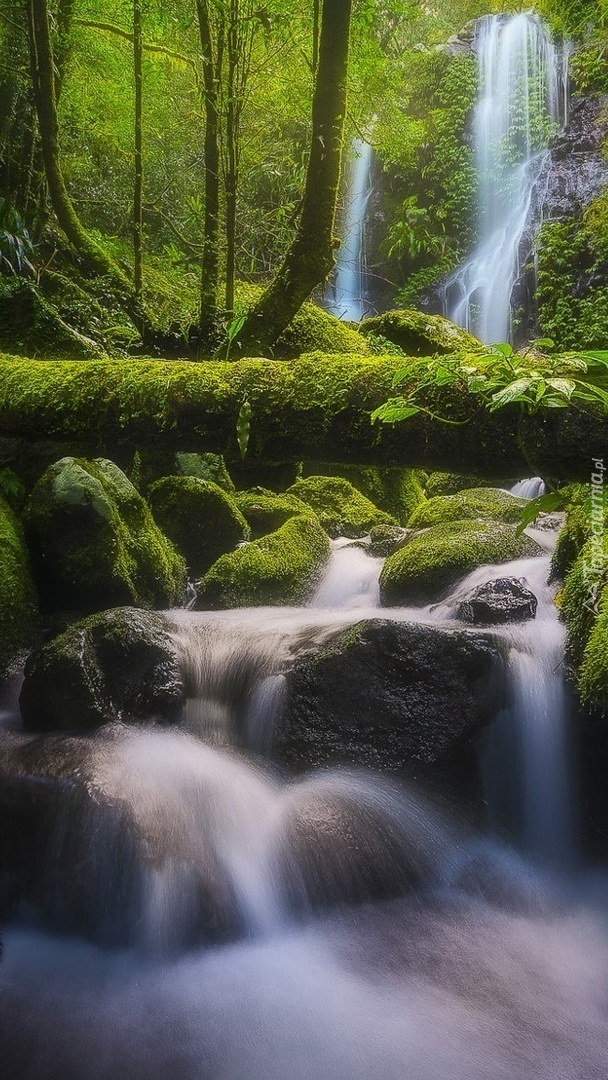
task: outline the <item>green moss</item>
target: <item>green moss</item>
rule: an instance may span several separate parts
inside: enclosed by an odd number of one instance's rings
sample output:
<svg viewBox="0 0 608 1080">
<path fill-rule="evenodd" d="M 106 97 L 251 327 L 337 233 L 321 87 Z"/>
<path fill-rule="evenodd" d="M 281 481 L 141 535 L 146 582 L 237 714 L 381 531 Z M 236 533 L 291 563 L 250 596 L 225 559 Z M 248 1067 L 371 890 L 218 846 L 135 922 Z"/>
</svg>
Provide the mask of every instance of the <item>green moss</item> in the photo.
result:
<svg viewBox="0 0 608 1080">
<path fill-rule="evenodd" d="M 405 525 L 418 505 L 424 502 L 425 498 L 419 471 L 398 466 L 386 467 L 354 464 L 317 462 L 305 464 L 304 476 L 311 475 L 336 476 L 346 479 L 377 507 L 394 517 L 399 522 Z"/>
<path fill-rule="evenodd" d="M 438 496 L 452 495 L 467 489 L 485 487 L 483 478 L 475 475 L 443 472 L 433 472 L 427 479 L 425 486 L 425 492 L 428 499 Z"/>
<path fill-rule="evenodd" d="M 305 601 L 316 584 L 330 551 L 329 540 L 315 516 L 299 515 L 290 519 L 275 532 L 221 557 L 201 581 L 197 608 L 219 608 L 264 605 L 299 604 Z"/>
<path fill-rule="evenodd" d="M 181 475 L 195 477 L 199 479 L 212 482 L 228 493 L 234 494 L 235 486 L 226 467 L 224 459 L 221 455 L 213 453 L 191 453 L 177 452 L 175 460 L 177 472 Z"/>
<path fill-rule="evenodd" d="M 185 589 L 185 563 L 155 523 L 149 508 L 125 475 L 111 461 L 65 458 L 49 468 L 35 486 L 26 510 L 26 523 L 35 559 L 34 563 L 41 593 L 48 608 L 92 611 L 113 605 L 126 604 L 143 607 L 166 606 L 182 602 Z"/>
<path fill-rule="evenodd" d="M 19 278 L 0 277 L 0 348 L 36 358 L 61 357 L 70 359 L 87 360 L 102 357 L 105 351 L 92 340 L 66 324 L 50 303 L 44 298 L 34 285 Z"/>
<path fill-rule="evenodd" d="M 37 601 L 28 554 L 19 522 L 5 501 L 0 498 L 0 680 L 4 679 L 10 671 L 13 663 L 23 651 L 34 643 L 37 632 Z"/>
<path fill-rule="evenodd" d="M 551 572 L 552 579 L 563 580 L 580 554 L 590 535 L 590 509 L 587 505 L 589 498 L 589 485 L 571 485 L 567 490 L 566 521 L 564 526 L 559 533 L 552 559 Z"/>
<path fill-rule="evenodd" d="M 426 356 L 464 352 L 477 352 L 483 348 L 480 342 L 465 330 L 439 315 L 429 315 L 415 310 L 397 310 L 366 320 L 361 324 L 360 333 L 364 336 L 369 333 L 385 338 L 401 348 L 406 356 Z"/>
<path fill-rule="evenodd" d="M 517 498 L 504 490 L 489 488 L 474 488 L 452 495 L 434 497 L 423 504 L 414 512 L 408 524 L 410 528 L 426 528 L 445 522 L 473 519 L 483 519 L 512 524 L 518 524 L 526 504 L 525 500 Z"/>
<path fill-rule="evenodd" d="M 294 359 L 306 353 L 319 351 L 336 354 L 352 354 L 365 355 L 370 352 L 366 343 L 355 329 L 313 303 L 306 301 L 273 348 L 273 356 L 277 359 Z M 259 298 L 263 290 L 257 286 L 240 283 L 237 289 L 237 297 L 236 308 L 237 314 L 244 314 Z"/>
<path fill-rule="evenodd" d="M 288 494 L 295 495 L 304 502 L 313 510 L 328 533 L 332 537 L 343 536 L 358 538 L 366 535 L 375 524 L 397 524 L 395 518 L 376 507 L 347 480 L 338 477 L 311 476 L 298 481 L 288 490 Z"/>
<path fill-rule="evenodd" d="M 483 523 L 469 520 L 439 524 L 414 536 L 406 545 L 387 559 L 380 578 L 381 599 L 384 605 L 423 604 L 441 599 L 455 583 L 479 565 L 508 562 L 512 560 L 541 554 L 541 550 L 535 542 L 525 535 L 516 536 L 514 526 L 487 521 Z"/>
<path fill-rule="evenodd" d="M 604 715 L 608 715 L 608 590 L 605 587 L 599 613 L 593 624 L 579 673 L 579 684 L 582 700 L 586 703 L 590 703 L 595 710 L 600 710 Z"/>
<path fill-rule="evenodd" d="M 250 529 L 232 496 L 220 488 L 217 484 L 190 476 L 169 476 L 154 483 L 148 493 L 148 501 L 156 523 L 184 557 L 192 576 L 201 577 L 221 555 L 232 550 L 240 543 L 250 539 Z"/>
<path fill-rule="evenodd" d="M 277 494 L 262 488 L 236 493 L 236 503 L 251 529 L 252 538 L 256 539 L 277 530 L 291 518 L 299 514 L 310 514 L 310 507 L 295 495 L 283 494 Z"/>
<path fill-rule="evenodd" d="M 562 222 L 547 222 L 542 226 L 538 247 L 538 284 L 536 296 L 539 310 L 539 324 L 543 336 L 551 337 L 559 349 L 604 349 L 608 338 L 608 278 L 606 274 L 606 262 L 608 255 L 608 200 L 602 196 L 591 205 L 582 220 L 574 219 Z"/>
</svg>

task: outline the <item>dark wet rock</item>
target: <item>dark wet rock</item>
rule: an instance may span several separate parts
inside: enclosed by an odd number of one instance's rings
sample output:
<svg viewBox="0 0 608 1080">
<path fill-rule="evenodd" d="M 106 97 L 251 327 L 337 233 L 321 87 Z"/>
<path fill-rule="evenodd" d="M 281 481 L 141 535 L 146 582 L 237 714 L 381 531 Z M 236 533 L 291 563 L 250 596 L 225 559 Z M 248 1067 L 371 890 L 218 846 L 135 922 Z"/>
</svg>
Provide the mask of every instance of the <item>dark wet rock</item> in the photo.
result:
<svg viewBox="0 0 608 1080">
<path fill-rule="evenodd" d="M 591 201 L 599 196 L 608 181 L 608 164 L 603 149 L 608 133 L 607 99 L 602 97 L 589 97 L 577 96 L 571 102 L 568 128 L 554 137 L 551 144 L 549 159 L 539 178 L 539 190 L 543 192 L 543 215 L 546 220 L 563 220 L 579 216 L 581 212 Z"/>
<path fill-rule="evenodd" d="M 410 536 L 413 535 L 412 531 L 405 528 L 388 525 L 377 525 L 370 532 L 370 553 L 375 556 L 382 557 L 387 557 L 404 546 Z"/>
<path fill-rule="evenodd" d="M 162 615 L 132 608 L 119 608 L 89 617 L 73 625 L 61 635 L 37 649 L 28 657 L 20 703 L 25 729 L 36 731 L 66 730 L 90 731 L 112 721 L 141 722 L 154 718 L 167 722 L 175 719 L 185 698 L 185 691 L 177 649 L 170 635 L 167 622 Z"/>
<path fill-rule="evenodd" d="M 483 584 L 476 588 L 461 601 L 458 608 L 459 617 L 467 622 L 479 625 L 486 625 L 507 622 L 518 622 L 535 618 L 538 600 L 520 578 L 501 578 Z"/>
<path fill-rule="evenodd" d="M 419 625 L 370 619 L 344 631 L 317 652 L 297 660 L 287 676 L 287 692 L 284 713 L 277 729 L 277 754 L 290 767 L 301 769 L 335 760 L 375 766 L 385 770 L 400 770 L 409 763 L 431 765 L 445 757 L 497 711 L 502 669 L 499 650 L 489 638 L 464 631 L 452 631 Z"/>
</svg>

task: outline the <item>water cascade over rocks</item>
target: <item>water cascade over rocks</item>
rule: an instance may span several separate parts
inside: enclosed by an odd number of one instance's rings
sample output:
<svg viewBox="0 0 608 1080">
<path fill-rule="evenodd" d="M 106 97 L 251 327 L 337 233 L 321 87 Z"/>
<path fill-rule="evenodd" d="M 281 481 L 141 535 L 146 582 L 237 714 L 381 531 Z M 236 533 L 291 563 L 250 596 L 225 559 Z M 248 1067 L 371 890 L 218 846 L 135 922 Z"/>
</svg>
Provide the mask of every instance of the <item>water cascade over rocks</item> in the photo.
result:
<svg viewBox="0 0 608 1080">
<path fill-rule="evenodd" d="M 326 292 L 324 303 L 327 309 L 339 318 L 358 322 L 371 311 L 366 296 L 365 219 L 372 188 L 372 167 L 373 153 L 371 145 L 360 138 L 355 138 L 352 143 L 353 160 L 346 195 L 346 207 L 341 240 L 335 272 Z"/>
<path fill-rule="evenodd" d="M 312 1080 L 402 1080 L 584 1080 L 605 1075 L 608 1058 L 608 934 L 599 913 L 608 891 L 601 878 L 589 895 L 577 864 L 577 830 L 567 702 L 560 673 L 563 635 L 547 584 L 549 556 L 478 569 L 432 608 L 379 609 L 375 583 L 380 563 L 359 547 L 337 543 L 315 599 L 307 607 L 167 613 L 167 624 L 178 649 L 189 696 L 177 727 L 109 725 L 89 735 L 25 735 L 14 728 L 0 732 L 0 864 L 11 869 L 0 878 L 4 949 L 0 970 L 0 1059 L 5 1080 L 112 1080 L 121 1075 L 137 1080 Z M 314 657 L 350 632 L 364 656 L 370 638 L 357 636 L 361 624 L 442 638 L 506 658 L 508 693 L 497 719 L 483 728 L 478 743 L 491 818 L 485 826 L 459 814 L 427 772 L 423 788 L 411 768 L 391 777 L 338 761 L 296 777 L 278 768 L 272 752 L 294 663 Z M 463 596 L 498 577 L 521 580 L 538 601 L 535 616 L 521 623 L 469 627 L 457 617 Z M 432 675 L 438 686 L 444 677 L 438 662 Z"/>
<path fill-rule="evenodd" d="M 555 47 L 547 29 L 536 15 L 526 12 L 510 16 L 489 16 L 481 20 L 477 43 L 479 88 L 473 123 L 475 155 L 479 179 L 477 246 L 467 261 L 446 279 L 443 292 L 443 314 L 488 344 L 513 340 L 515 308 L 514 288 L 530 252 L 529 227 L 543 197 L 537 189 L 541 172 L 544 176 L 550 136 L 568 120 L 568 50 Z"/>
</svg>

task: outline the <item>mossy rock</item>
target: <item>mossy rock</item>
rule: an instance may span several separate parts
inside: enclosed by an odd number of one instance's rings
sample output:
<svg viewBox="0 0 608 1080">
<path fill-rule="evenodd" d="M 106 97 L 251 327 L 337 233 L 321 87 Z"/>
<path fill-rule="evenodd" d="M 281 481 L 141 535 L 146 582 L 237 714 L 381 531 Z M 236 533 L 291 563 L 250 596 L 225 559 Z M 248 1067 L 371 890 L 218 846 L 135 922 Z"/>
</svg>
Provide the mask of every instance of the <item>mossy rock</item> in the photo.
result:
<svg viewBox="0 0 608 1080">
<path fill-rule="evenodd" d="M 443 472 L 435 471 L 428 476 L 425 486 L 425 495 L 430 499 L 439 496 L 451 495 L 467 489 L 490 486 L 490 481 L 475 475 Z"/>
<path fill-rule="evenodd" d="M 314 511 L 324 528 L 331 537 L 344 536 L 355 539 L 365 536 L 375 525 L 384 524 L 398 525 L 395 517 L 380 510 L 348 481 L 340 477 L 311 476 L 298 481 L 288 489 L 288 494 L 296 496 L 304 502 Z"/>
<path fill-rule="evenodd" d="M 589 500 L 589 487 L 585 485 L 572 485 L 567 489 L 566 518 L 565 524 L 560 531 L 552 558 L 551 571 L 553 579 L 564 580 L 567 574 L 574 564 L 590 536 L 590 506 L 586 505 Z"/>
<path fill-rule="evenodd" d="M 29 557 L 19 521 L 6 502 L 0 498 L 0 681 L 4 680 L 12 671 L 24 652 L 35 642 L 37 634 L 37 598 L 32 576 Z"/>
<path fill-rule="evenodd" d="M 381 603 L 390 606 L 431 603 L 444 597 L 457 582 L 477 567 L 486 564 L 500 564 L 517 559 L 542 555 L 542 550 L 533 540 L 524 534 L 517 536 L 514 525 L 466 520 L 436 525 L 413 536 L 403 547 L 388 558 L 383 568 L 380 579 Z"/>
<path fill-rule="evenodd" d="M 411 531 L 400 526 L 386 525 L 379 525 L 373 527 L 370 531 L 370 553 L 377 557 L 387 557 L 392 554 L 404 545 L 411 536 Z"/>
<path fill-rule="evenodd" d="M 148 506 L 121 470 L 112 462 L 104 459 L 88 460 L 67 457 L 52 465 L 35 485 L 26 510 L 26 529 L 31 541 L 35 574 L 47 610 L 74 610 L 88 612 L 125 604 L 141 607 L 165 607 L 182 603 L 185 595 L 186 576 L 184 560 L 156 524 Z"/>
<path fill-rule="evenodd" d="M 221 557 L 201 581 L 196 606 L 200 609 L 208 609 L 271 605 L 301 604 L 306 600 L 316 585 L 330 553 L 330 546 L 326 534 L 316 518 L 311 513 L 291 518 L 277 531 Z"/>
<path fill-rule="evenodd" d="M 382 337 L 400 347 L 406 356 L 428 356 L 464 352 L 482 352 L 485 346 L 465 330 L 442 316 L 426 314 L 415 310 L 397 310 L 387 312 L 381 315 L 364 321 L 360 327 L 360 333 L 364 336 L 368 334 Z"/>
<path fill-rule="evenodd" d="M 250 539 L 250 528 L 232 496 L 214 483 L 192 476 L 169 476 L 154 483 L 148 493 L 148 502 L 157 525 L 172 542 L 185 559 L 192 576 L 201 577 L 221 555 L 233 550 L 238 544 Z"/>
<path fill-rule="evenodd" d="M 232 495 L 236 489 L 225 463 L 223 456 L 215 453 L 192 453 L 178 452 L 175 457 L 176 472 L 180 475 L 193 477 L 213 483 Z"/>
<path fill-rule="evenodd" d="M 599 615 L 593 621 L 578 675 L 579 687 L 583 703 L 591 705 L 595 712 L 600 712 L 604 717 L 608 717 L 608 589 L 605 586 L 599 608 Z"/>
<path fill-rule="evenodd" d="M 81 360 L 100 359 L 106 355 L 104 349 L 92 340 L 70 327 L 34 285 L 21 279 L 0 277 L 0 349 L 39 359 L 59 357 L 63 359 Z"/>
<path fill-rule="evenodd" d="M 250 526 L 252 538 L 257 539 L 277 530 L 291 518 L 299 514 L 310 514 L 310 507 L 295 495 L 285 494 L 276 494 L 266 489 L 258 488 L 247 491 L 236 493 L 236 504 Z"/>
<path fill-rule="evenodd" d="M 118 608 L 94 615 L 72 625 L 65 632 L 34 651 L 27 660 L 20 702 L 25 729 L 35 731 L 69 730 L 90 731 L 112 722 L 145 722 L 151 720 L 175 721 L 186 696 L 178 651 L 165 618 L 158 613 L 130 608 Z"/>
<path fill-rule="evenodd" d="M 425 500 L 420 471 L 398 466 L 379 467 L 381 466 L 337 463 L 316 462 L 304 465 L 303 475 L 321 475 L 346 479 L 379 509 L 391 515 L 401 524 L 406 524 L 414 511 Z"/>
<path fill-rule="evenodd" d="M 477 488 L 463 491 L 453 495 L 433 497 L 416 509 L 408 524 L 410 528 L 419 529 L 427 528 L 445 522 L 471 520 L 491 520 L 511 524 L 518 524 L 527 502 L 499 489 L 487 488 Z"/>
<path fill-rule="evenodd" d="M 368 355 L 370 351 L 368 345 L 355 329 L 309 300 L 303 304 L 272 349 L 272 356 L 277 359 L 295 359 L 306 353 L 318 351 L 334 354 Z M 238 314 L 244 314 L 257 302 L 263 291 L 261 287 L 240 281 L 237 285 L 236 308 Z M 238 356 L 236 344 L 231 353 L 233 360 Z"/>
</svg>

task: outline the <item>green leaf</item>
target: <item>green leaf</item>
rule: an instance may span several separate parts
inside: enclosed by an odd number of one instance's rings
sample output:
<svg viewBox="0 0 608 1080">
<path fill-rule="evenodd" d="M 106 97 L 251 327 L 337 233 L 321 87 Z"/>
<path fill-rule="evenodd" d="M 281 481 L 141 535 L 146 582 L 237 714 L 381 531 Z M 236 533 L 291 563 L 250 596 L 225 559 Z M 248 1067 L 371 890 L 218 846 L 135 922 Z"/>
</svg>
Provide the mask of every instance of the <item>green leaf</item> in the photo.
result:
<svg viewBox="0 0 608 1080">
<path fill-rule="evenodd" d="M 525 528 L 537 519 L 541 513 L 548 513 L 562 508 L 565 502 L 565 493 L 557 490 L 538 497 L 528 502 L 522 512 L 520 521 L 516 529 L 516 535 L 521 535 Z"/>
<path fill-rule="evenodd" d="M 397 401 L 389 401 L 373 412 L 371 416 L 372 423 L 378 421 L 385 423 L 396 423 L 407 419 L 419 413 L 420 410 L 418 406 L 408 404 L 404 402 L 400 403 Z"/>
<path fill-rule="evenodd" d="M 522 399 L 522 397 L 530 387 L 533 381 L 529 376 L 525 378 L 520 378 L 511 383 L 502 390 L 492 395 L 492 410 L 499 408 L 511 403 Z"/>
<path fill-rule="evenodd" d="M 237 439 L 241 458 L 244 459 L 247 451 L 250 435 L 252 409 L 251 404 L 246 397 L 241 406 L 238 416 L 236 425 Z"/>
<path fill-rule="evenodd" d="M 490 346 L 490 348 L 495 354 L 499 354 L 506 357 L 510 357 L 514 355 L 514 350 L 510 343 L 505 342 L 503 343 L 495 343 Z"/>
<path fill-rule="evenodd" d="M 576 387 L 576 383 L 574 380 L 562 378 L 549 378 L 547 381 L 547 385 L 565 396 L 569 400 Z"/>
</svg>

